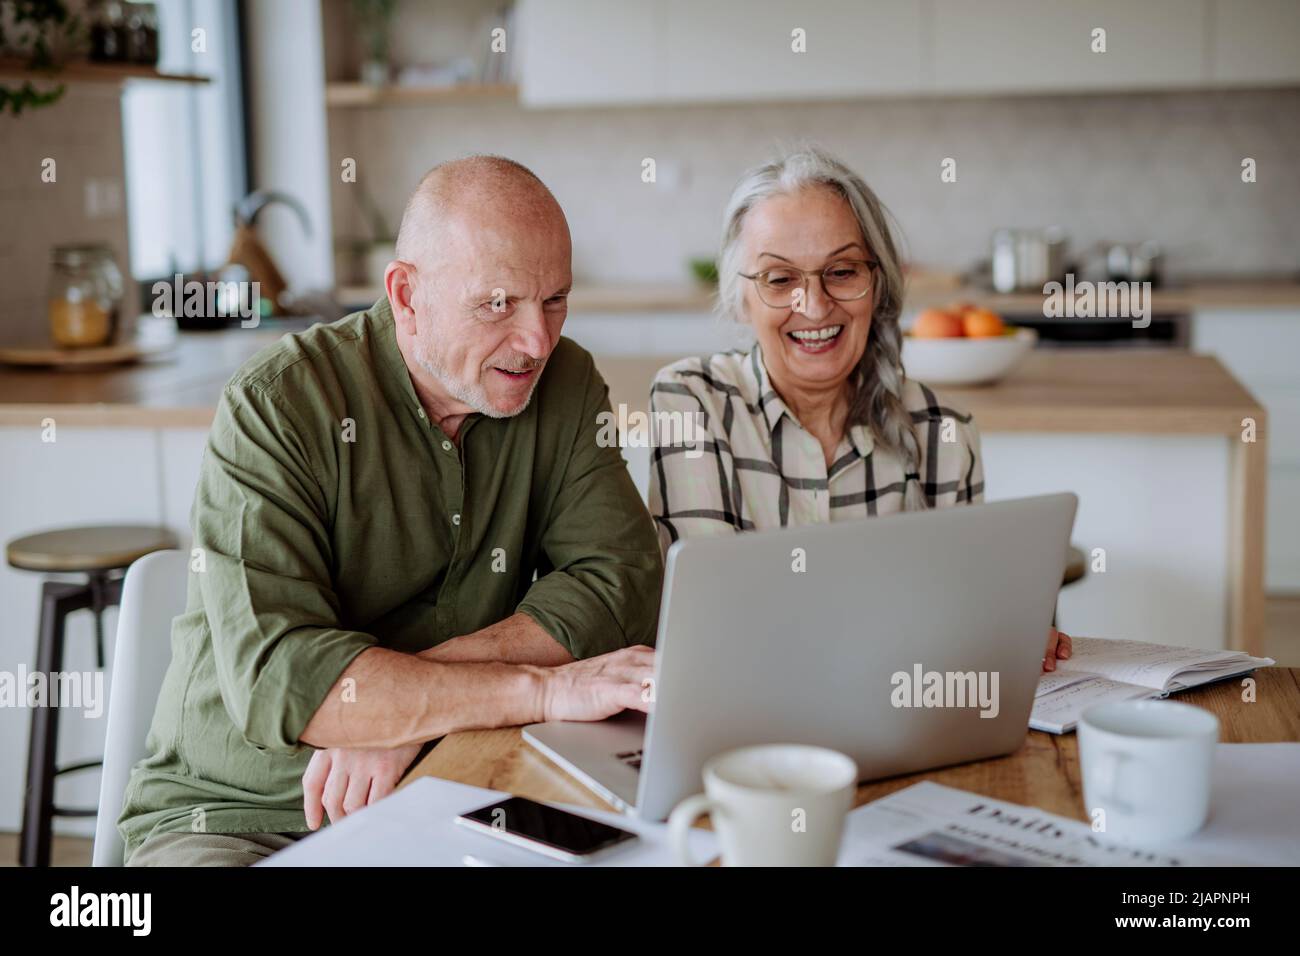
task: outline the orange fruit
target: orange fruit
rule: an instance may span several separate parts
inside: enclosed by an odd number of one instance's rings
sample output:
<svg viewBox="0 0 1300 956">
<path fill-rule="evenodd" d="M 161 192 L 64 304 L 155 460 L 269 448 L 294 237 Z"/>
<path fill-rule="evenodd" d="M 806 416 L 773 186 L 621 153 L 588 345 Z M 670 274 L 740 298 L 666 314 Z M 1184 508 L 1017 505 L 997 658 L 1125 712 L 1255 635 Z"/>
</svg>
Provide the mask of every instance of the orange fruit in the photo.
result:
<svg viewBox="0 0 1300 956">
<path fill-rule="evenodd" d="M 975 308 L 966 312 L 963 317 L 963 327 L 966 336 L 974 338 L 993 337 L 1002 336 L 1005 326 L 1000 316 L 990 310 L 981 308 Z"/>
<path fill-rule="evenodd" d="M 961 317 L 946 310 L 938 309 L 928 309 L 921 312 L 912 328 L 912 335 L 917 338 L 943 338 L 960 337 L 964 335 L 963 324 Z"/>
</svg>

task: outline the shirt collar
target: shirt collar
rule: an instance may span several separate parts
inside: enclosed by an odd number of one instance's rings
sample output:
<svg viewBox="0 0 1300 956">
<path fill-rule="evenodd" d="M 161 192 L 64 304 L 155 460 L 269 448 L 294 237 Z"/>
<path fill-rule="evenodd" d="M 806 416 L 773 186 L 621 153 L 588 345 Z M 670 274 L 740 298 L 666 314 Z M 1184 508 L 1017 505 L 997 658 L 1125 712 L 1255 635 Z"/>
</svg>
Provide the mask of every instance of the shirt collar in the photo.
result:
<svg viewBox="0 0 1300 956">
<path fill-rule="evenodd" d="M 375 342 L 374 348 L 381 366 L 381 377 L 387 394 L 394 407 L 408 408 L 415 415 L 422 417 L 426 414 L 415 390 L 411 375 L 397 342 L 395 320 L 387 297 L 377 301 L 367 314 L 367 321 Z M 481 416 L 477 413 L 468 414 L 458 432 L 463 437 L 471 423 Z"/>
<path fill-rule="evenodd" d="M 756 343 L 746 358 L 745 366 L 747 383 L 752 389 L 750 398 L 764 418 L 770 433 L 774 432 L 782 417 L 790 411 L 773 387 L 763 359 L 760 345 Z"/>
<path fill-rule="evenodd" d="M 769 434 L 775 431 L 783 416 L 788 414 L 793 422 L 797 421 L 773 386 L 763 358 L 760 345 L 756 343 L 746 358 L 744 366 L 747 383 L 752 391 L 749 397 L 752 404 L 756 404 L 766 423 Z M 848 431 L 848 437 L 851 445 L 862 458 L 868 456 L 874 448 L 874 440 L 868 427 L 861 424 L 854 424 Z"/>
<path fill-rule="evenodd" d="M 397 343 L 395 321 L 389 302 L 386 297 L 378 300 L 368 312 L 366 321 L 373 337 L 376 356 L 381 366 L 382 378 L 393 385 L 399 403 L 419 408 L 420 404 L 404 358 Z"/>
</svg>

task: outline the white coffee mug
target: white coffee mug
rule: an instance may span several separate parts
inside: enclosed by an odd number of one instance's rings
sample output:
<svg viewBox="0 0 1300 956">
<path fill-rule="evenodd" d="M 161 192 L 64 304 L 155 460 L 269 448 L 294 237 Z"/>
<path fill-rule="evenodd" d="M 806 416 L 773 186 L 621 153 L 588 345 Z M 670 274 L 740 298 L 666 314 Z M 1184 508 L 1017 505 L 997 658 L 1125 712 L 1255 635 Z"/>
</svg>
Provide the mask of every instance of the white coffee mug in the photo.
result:
<svg viewBox="0 0 1300 956">
<path fill-rule="evenodd" d="M 1077 725 L 1086 814 L 1100 833 L 1126 841 L 1154 843 L 1186 837 L 1202 827 L 1208 815 L 1212 763 L 1220 726 L 1216 717 L 1206 709 L 1167 700 L 1140 700 L 1105 703 L 1088 708 Z"/>
<path fill-rule="evenodd" d="M 730 751 L 713 758 L 703 768 L 705 792 L 683 800 L 669 817 L 669 837 L 679 861 L 686 865 L 702 865 L 690 856 L 687 831 L 700 816 L 709 814 L 718 837 L 724 866 L 833 866 L 837 861 L 845 817 L 854 801 L 858 771 L 853 759 L 836 751 L 815 746 L 786 744 L 753 746 Z"/>
</svg>

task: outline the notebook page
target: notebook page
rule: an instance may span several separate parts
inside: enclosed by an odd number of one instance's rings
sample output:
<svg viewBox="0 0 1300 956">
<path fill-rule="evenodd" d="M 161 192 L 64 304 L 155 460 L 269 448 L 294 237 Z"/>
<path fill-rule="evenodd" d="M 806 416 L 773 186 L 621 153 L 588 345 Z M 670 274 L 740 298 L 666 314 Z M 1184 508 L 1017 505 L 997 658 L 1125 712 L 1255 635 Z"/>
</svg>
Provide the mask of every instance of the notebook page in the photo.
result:
<svg viewBox="0 0 1300 956">
<path fill-rule="evenodd" d="M 1237 669 L 1246 669 L 1258 660 L 1237 651 L 1209 651 L 1129 640 L 1080 637 L 1072 637 L 1073 653 L 1070 659 L 1056 662 L 1058 670 L 1065 672 L 1093 672 L 1117 681 L 1141 685 L 1154 690 L 1167 690 L 1173 678 L 1184 671 L 1194 671 L 1210 664 L 1222 666 L 1234 661 L 1239 662 Z M 1225 669 L 1224 674 L 1232 673 L 1231 669 Z"/>
<path fill-rule="evenodd" d="M 1103 677 L 1094 676 L 1066 686 L 1044 696 L 1037 697 L 1032 707 L 1029 724 L 1032 729 L 1055 733 L 1064 733 L 1073 728 L 1084 710 L 1096 704 L 1119 700 L 1126 700 L 1156 696 L 1156 692 L 1148 688 L 1128 683 L 1113 681 Z"/>
</svg>

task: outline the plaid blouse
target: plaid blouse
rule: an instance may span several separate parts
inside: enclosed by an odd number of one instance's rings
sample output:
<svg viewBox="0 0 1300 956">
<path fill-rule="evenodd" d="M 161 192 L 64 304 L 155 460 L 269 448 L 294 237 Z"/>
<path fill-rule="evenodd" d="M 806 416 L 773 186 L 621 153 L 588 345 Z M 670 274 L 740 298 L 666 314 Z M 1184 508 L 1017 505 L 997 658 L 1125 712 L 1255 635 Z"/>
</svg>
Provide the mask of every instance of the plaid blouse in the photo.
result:
<svg viewBox="0 0 1300 956">
<path fill-rule="evenodd" d="M 659 422 L 664 411 L 692 417 L 703 425 L 702 443 L 689 433 L 674 433 L 675 443 L 658 442 L 652 451 L 649 504 L 665 550 L 680 537 L 805 525 L 895 513 L 903 510 L 906 479 L 918 479 L 929 508 L 982 501 L 984 484 L 978 431 L 971 416 L 941 404 L 931 389 L 911 379 L 905 380 L 903 398 L 916 427 L 923 454 L 919 474 L 906 475 L 901 457 L 876 445 L 867 426 L 855 424 L 841 440 L 828 469 L 820 442 L 800 425 L 771 384 L 757 344 L 749 352 L 733 351 L 681 360 L 659 371 L 651 388 L 651 419 Z"/>
</svg>

